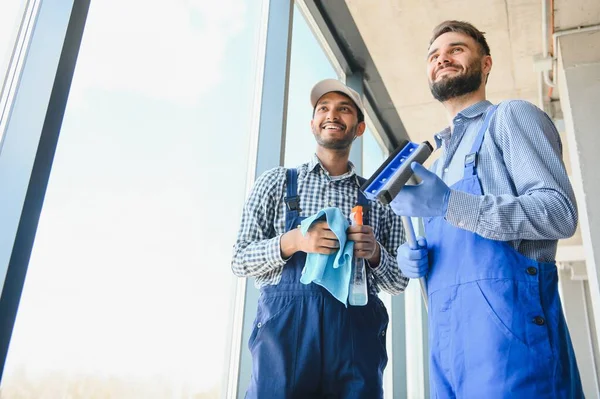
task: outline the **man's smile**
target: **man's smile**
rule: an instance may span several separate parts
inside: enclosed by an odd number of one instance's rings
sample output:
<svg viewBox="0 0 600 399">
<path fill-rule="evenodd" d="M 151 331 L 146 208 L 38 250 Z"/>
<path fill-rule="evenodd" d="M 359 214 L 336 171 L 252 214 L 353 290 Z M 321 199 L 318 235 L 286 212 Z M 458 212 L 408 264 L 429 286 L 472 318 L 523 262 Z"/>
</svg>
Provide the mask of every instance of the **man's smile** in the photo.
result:
<svg viewBox="0 0 600 399">
<path fill-rule="evenodd" d="M 334 131 L 341 131 L 345 129 L 345 126 L 341 124 L 328 122 L 323 124 L 322 123 L 321 127 L 323 130 Z"/>
</svg>

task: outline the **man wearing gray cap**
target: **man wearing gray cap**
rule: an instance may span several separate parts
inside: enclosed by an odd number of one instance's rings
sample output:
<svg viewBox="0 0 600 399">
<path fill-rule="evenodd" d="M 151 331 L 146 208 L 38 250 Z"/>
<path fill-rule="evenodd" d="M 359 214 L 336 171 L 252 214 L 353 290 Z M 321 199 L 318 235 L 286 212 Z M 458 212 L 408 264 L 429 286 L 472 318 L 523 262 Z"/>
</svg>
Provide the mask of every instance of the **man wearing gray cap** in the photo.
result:
<svg viewBox="0 0 600 399">
<path fill-rule="evenodd" d="M 317 143 L 316 152 L 309 162 L 292 169 L 278 167 L 266 172 L 258 178 L 244 208 L 232 262 L 233 273 L 241 277 L 256 277 L 256 285 L 261 291 L 257 313 L 249 343 L 253 361 L 252 377 L 246 398 L 312 398 L 329 397 L 352 398 L 383 398 L 382 375 L 387 362 L 386 344 L 387 310 L 376 295 L 382 289 L 391 294 L 401 294 L 408 282 L 396 265 L 396 248 L 405 241 L 401 220 L 389 207 L 377 202 L 369 202 L 359 190 L 364 179 L 358 176 L 349 158 L 352 142 L 365 132 L 364 108 L 359 94 L 335 79 L 328 79 L 315 84 L 310 95 L 313 114 L 310 126 Z M 350 226 L 346 231 L 346 239 L 354 242 L 354 256 L 366 260 L 368 303 L 364 306 L 346 306 L 320 285 L 314 283 L 304 284 L 300 281 L 308 254 L 332 255 L 340 249 L 340 242 L 326 220 L 314 222 L 304 235 L 299 227 L 302 220 L 328 207 L 337 207 L 347 218 L 356 204 L 364 206 L 363 226 Z"/>
</svg>

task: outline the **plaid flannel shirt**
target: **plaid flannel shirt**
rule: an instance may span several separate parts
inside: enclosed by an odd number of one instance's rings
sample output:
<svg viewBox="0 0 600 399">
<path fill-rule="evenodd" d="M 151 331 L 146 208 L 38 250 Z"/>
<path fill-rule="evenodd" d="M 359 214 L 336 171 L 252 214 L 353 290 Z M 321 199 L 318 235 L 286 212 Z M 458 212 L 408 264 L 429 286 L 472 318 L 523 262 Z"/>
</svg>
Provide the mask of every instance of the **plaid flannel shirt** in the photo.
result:
<svg viewBox="0 0 600 399">
<path fill-rule="evenodd" d="M 244 205 L 241 224 L 233 252 L 232 270 L 238 277 L 256 277 L 256 288 L 268 285 L 278 284 L 286 261 L 281 257 L 280 240 L 285 231 L 286 206 L 284 200 L 286 189 L 286 168 L 278 167 L 266 172 L 258 178 L 249 197 Z M 349 172 L 341 176 L 331 177 L 314 154 L 310 162 L 298 166 L 298 194 L 300 199 L 301 217 L 307 217 L 326 207 L 337 207 L 347 216 L 356 204 L 360 185 L 353 165 L 349 162 Z M 373 227 L 375 236 L 381 248 L 380 264 L 375 268 L 367 267 L 370 293 L 375 294 L 382 290 L 392 294 L 402 293 L 408 283 L 408 278 L 402 275 L 397 265 L 396 256 L 397 249 L 406 239 L 400 216 L 395 215 L 390 207 L 371 200 L 368 224 Z"/>
</svg>

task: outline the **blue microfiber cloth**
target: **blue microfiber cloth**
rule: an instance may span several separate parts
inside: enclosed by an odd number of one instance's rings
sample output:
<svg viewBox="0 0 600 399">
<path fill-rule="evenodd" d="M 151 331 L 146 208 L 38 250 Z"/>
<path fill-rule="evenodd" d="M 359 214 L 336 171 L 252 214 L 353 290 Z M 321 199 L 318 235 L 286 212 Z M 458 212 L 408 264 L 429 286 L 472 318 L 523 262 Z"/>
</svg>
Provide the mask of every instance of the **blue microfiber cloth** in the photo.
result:
<svg viewBox="0 0 600 399">
<path fill-rule="evenodd" d="M 313 223 L 320 220 L 324 217 L 333 233 L 337 236 L 340 244 L 340 249 L 329 255 L 314 253 L 308 253 L 300 281 L 304 284 L 309 284 L 313 282 L 322 286 L 329 291 L 332 295 L 346 306 L 348 297 L 354 245 L 354 242 L 347 240 L 346 231 L 349 226 L 349 222 L 343 214 L 340 209 L 331 207 L 326 208 L 307 218 L 302 221 L 300 227 L 302 234 L 305 235 Z"/>
</svg>

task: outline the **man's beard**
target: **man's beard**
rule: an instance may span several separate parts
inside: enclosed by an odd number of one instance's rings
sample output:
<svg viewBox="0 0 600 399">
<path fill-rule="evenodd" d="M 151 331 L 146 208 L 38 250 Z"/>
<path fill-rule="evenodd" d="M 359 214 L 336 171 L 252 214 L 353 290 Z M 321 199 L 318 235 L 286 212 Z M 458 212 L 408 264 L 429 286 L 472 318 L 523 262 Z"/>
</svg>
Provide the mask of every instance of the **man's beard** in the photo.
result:
<svg viewBox="0 0 600 399">
<path fill-rule="evenodd" d="M 343 138 L 335 139 L 324 139 L 321 133 L 324 129 L 318 128 L 313 128 L 313 133 L 317 142 L 321 147 L 334 150 L 344 150 L 350 148 L 351 145 L 356 136 L 357 125 L 347 128 L 346 134 Z"/>
<path fill-rule="evenodd" d="M 435 99 L 442 102 L 474 92 L 481 86 L 482 78 L 480 60 L 474 60 L 469 67 L 467 74 L 462 74 L 452 77 L 444 78 L 436 82 L 430 83 L 430 90 Z M 456 69 L 460 70 L 460 66 Z"/>
</svg>

